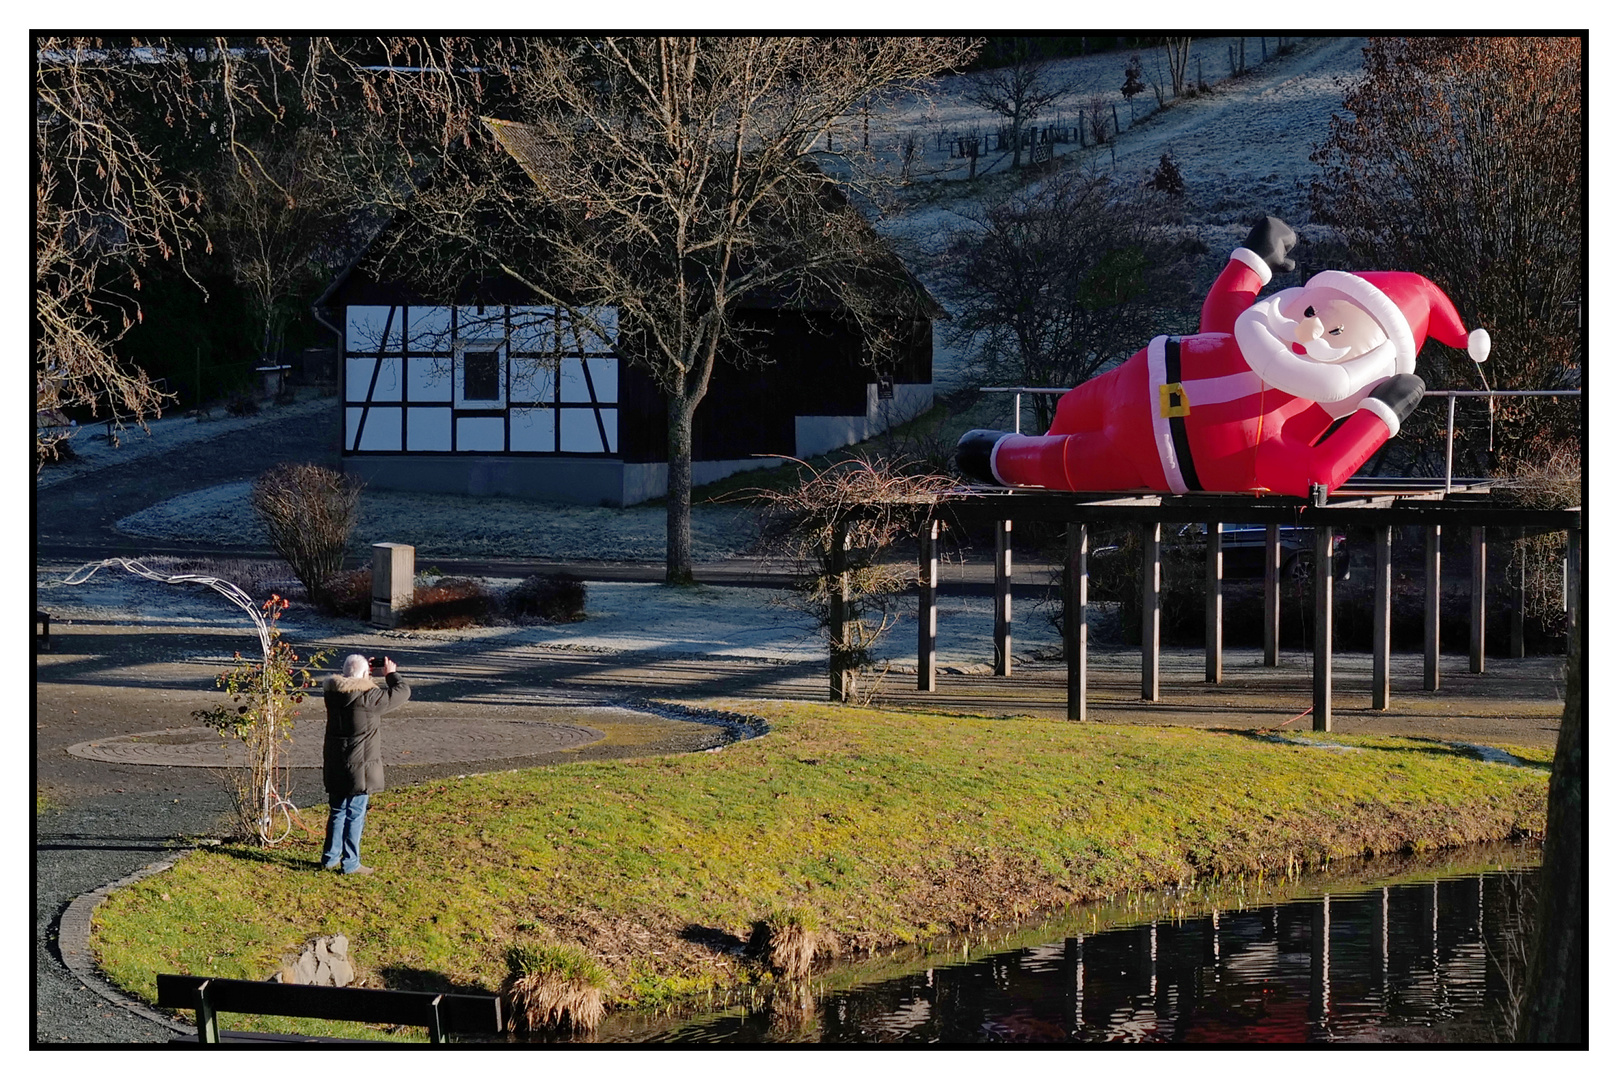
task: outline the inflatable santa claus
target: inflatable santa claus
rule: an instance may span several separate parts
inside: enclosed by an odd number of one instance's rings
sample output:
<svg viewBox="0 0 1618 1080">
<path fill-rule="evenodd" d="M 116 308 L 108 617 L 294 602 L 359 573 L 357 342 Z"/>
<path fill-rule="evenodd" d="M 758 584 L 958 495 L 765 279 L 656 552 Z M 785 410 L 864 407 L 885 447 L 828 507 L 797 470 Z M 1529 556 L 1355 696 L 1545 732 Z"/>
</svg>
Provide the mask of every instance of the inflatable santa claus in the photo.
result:
<svg viewBox="0 0 1618 1080">
<path fill-rule="evenodd" d="M 1275 270 L 1292 271 L 1296 233 L 1280 219 L 1267 216 L 1233 253 L 1203 304 L 1198 335 L 1159 337 L 1117 367 L 1062 395 L 1049 433 L 1041 437 L 975 429 L 962 437 L 956 452 L 961 473 L 984 483 L 1075 491 L 1147 489 L 1178 494 L 1196 491 L 1310 496 L 1312 484 L 1335 490 L 1399 429 L 1426 389 L 1414 372 L 1417 353 L 1429 335 L 1483 363 L 1490 345 L 1486 330 L 1466 331 L 1451 301 L 1427 278 L 1410 272 L 1318 272 L 1304 285 L 1256 300 Z"/>
</svg>

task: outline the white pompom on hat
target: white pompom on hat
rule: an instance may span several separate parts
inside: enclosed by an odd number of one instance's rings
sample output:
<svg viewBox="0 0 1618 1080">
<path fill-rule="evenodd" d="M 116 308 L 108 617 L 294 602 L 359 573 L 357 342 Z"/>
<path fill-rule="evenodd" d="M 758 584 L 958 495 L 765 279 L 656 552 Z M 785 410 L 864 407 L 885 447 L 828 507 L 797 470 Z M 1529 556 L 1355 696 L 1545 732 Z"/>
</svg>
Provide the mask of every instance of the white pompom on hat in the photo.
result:
<svg viewBox="0 0 1618 1080">
<path fill-rule="evenodd" d="M 1342 271 L 1323 271 L 1310 277 L 1303 289 L 1325 288 L 1346 296 L 1374 317 L 1395 347 L 1395 371 L 1402 373 L 1414 373 L 1416 355 L 1429 335 L 1454 348 L 1465 350 L 1473 361 L 1480 364 L 1486 360 L 1491 344 L 1488 332 L 1481 328 L 1467 332 L 1452 302 L 1438 286 L 1420 274 L 1402 271 L 1375 271 L 1356 274 Z"/>
</svg>

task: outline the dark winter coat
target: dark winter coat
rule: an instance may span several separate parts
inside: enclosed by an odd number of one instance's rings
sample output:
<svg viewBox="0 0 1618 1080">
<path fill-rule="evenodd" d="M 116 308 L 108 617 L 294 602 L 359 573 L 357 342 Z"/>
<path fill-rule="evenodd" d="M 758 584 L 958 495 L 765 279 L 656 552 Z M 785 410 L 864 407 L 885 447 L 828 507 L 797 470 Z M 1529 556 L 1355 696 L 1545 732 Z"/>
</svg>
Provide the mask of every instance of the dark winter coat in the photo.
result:
<svg viewBox="0 0 1618 1080">
<path fill-rule="evenodd" d="M 410 699 L 410 688 L 395 672 L 385 676 L 385 685 L 379 685 L 369 677 L 332 676 L 325 681 L 324 692 L 327 720 L 324 743 L 323 780 L 328 795 L 333 798 L 345 798 L 352 795 L 377 793 L 384 790 L 384 771 L 381 748 L 381 717 Z"/>
</svg>

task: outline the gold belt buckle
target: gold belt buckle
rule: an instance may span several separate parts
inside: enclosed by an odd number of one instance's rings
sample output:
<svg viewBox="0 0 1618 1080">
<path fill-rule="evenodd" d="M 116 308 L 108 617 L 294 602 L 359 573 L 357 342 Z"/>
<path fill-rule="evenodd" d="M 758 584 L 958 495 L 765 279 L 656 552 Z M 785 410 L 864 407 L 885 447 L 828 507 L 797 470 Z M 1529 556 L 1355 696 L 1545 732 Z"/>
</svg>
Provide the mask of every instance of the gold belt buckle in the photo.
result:
<svg viewBox="0 0 1618 1080">
<path fill-rule="evenodd" d="M 1165 418 L 1186 417 L 1192 409 L 1181 382 L 1162 384 L 1159 389 L 1159 399 L 1160 415 Z"/>
</svg>

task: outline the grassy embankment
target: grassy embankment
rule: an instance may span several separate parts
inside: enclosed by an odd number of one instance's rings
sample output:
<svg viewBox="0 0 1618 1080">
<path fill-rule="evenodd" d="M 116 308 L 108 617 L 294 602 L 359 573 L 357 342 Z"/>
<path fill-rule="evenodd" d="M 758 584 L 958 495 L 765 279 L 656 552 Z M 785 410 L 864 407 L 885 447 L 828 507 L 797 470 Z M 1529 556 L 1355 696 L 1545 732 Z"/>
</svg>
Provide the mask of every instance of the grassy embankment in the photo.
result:
<svg viewBox="0 0 1618 1080">
<path fill-rule="evenodd" d="M 359 975 L 370 985 L 495 989 L 505 975 L 507 949 L 526 942 L 578 945 L 611 973 L 610 1005 L 648 1007 L 758 978 L 757 968 L 721 946 L 745 940 L 754 921 L 785 907 L 804 908 L 851 955 L 1049 910 L 1071 902 L 1220 875 L 1278 874 L 1372 853 L 1424 850 L 1542 830 L 1549 751 L 1516 750 L 1528 767 L 1494 765 L 1438 742 L 1386 737 L 1319 736 L 1323 747 L 1226 732 L 936 716 L 784 703 L 722 703 L 768 719 L 772 733 L 715 753 L 591 763 L 477 776 L 387 792 L 374 801 L 364 848 L 374 877 L 347 879 L 314 871 L 315 838 L 267 851 L 227 846 L 195 852 L 169 871 L 113 895 L 97 913 L 94 946 L 103 968 L 119 985 L 149 998 L 163 970 L 262 980 L 314 933 L 346 933 Z M 264 1019 L 269 1029 L 323 1031 L 332 1027 Z"/>
</svg>

